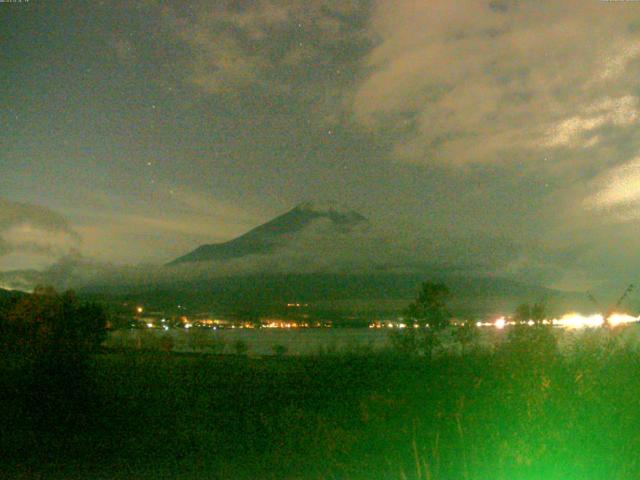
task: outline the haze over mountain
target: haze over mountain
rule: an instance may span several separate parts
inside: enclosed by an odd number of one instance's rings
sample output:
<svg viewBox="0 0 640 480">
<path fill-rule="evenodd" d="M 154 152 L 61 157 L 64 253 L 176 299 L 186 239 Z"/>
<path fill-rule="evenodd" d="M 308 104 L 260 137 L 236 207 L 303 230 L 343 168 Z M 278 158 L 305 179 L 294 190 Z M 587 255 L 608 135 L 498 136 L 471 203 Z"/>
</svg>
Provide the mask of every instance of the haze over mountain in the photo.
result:
<svg viewBox="0 0 640 480">
<path fill-rule="evenodd" d="M 465 241 L 435 233 L 429 238 L 400 239 L 396 232 L 385 231 L 359 213 L 347 208 L 305 202 L 225 243 L 203 245 L 163 266 L 147 267 L 138 272 L 115 271 L 84 284 L 84 292 L 133 295 L 145 304 L 163 305 L 166 309 L 181 303 L 195 309 L 223 311 L 243 311 L 247 309 L 263 314 L 278 313 L 281 306 L 293 301 L 308 303 L 315 312 L 334 313 L 397 314 L 415 294 L 417 286 L 424 280 L 443 281 L 452 289 L 456 313 L 464 315 L 481 315 L 510 312 L 520 302 L 547 299 L 556 311 L 584 306 L 587 301 L 585 295 L 545 288 L 504 274 L 500 269 L 513 253 L 513 247 L 496 239 Z M 485 263 L 473 263 L 478 253 L 469 251 L 469 245 L 486 252 Z M 487 242 L 495 247 L 488 249 Z"/>
<path fill-rule="evenodd" d="M 152 255 L 157 261 L 144 263 L 144 257 L 125 263 L 110 263 L 73 248 L 61 248 L 67 238 L 77 242 L 80 238 L 73 225 L 54 212 L 13 202 L 3 202 L 4 231 L 2 235 L 5 257 L 24 252 L 33 252 L 58 259 L 46 267 L 0 269 L 0 288 L 29 291 L 38 285 L 50 285 L 60 290 L 72 288 L 82 293 L 107 298 L 132 295 L 145 304 L 177 305 L 185 303 L 204 310 L 235 309 L 248 305 L 268 311 L 291 301 L 303 301 L 323 310 L 399 312 L 414 295 L 419 282 L 430 279 L 446 282 L 460 306 L 456 311 L 476 314 L 509 312 L 520 302 L 545 298 L 555 305 L 557 313 L 577 309 L 587 313 L 594 309 L 584 293 L 573 293 L 587 288 L 557 286 L 548 281 L 562 276 L 574 259 L 570 252 L 541 251 L 531 244 L 521 244 L 499 234 L 489 235 L 476 231 L 458 233 L 431 223 L 431 217 L 404 225 L 368 210 L 367 218 L 352 209 L 329 204 L 302 203 L 270 219 L 266 214 L 254 219 L 233 233 L 218 232 L 215 213 L 201 220 L 213 227 L 208 235 L 194 238 L 183 249 L 156 248 Z M 626 284 L 618 282 L 609 288 L 593 288 L 601 298 L 615 299 Z M 174 256 L 204 242 L 200 247 L 167 263 Z M 217 238 L 230 239 L 221 243 L 208 243 Z"/>
<path fill-rule="evenodd" d="M 69 255 L 45 270 L 19 270 L 0 273 L 0 286 L 28 290 L 39 284 L 52 285 L 59 289 L 73 288 L 84 294 L 105 299 L 128 298 L 169 309 L 180 304 L 205 311 L 234 312 L 250 307 L 254 312 L 273 313 L 291 301 L 308 303 L 318 312 L 360 312 L 393 314 L 400 312 L 414 294 L 421 281 L 430 280 L 444 281 L 453 292 L 455 313 L 465 315 L 505 314 L 511 312 L 519 302 L 547 299 L 556 312 L 577 308 L 588 312 L 592 307 L 584 293 L 566 292 L 544 287 L 531 275 L 514 274 L 510 266 L 520 253 L 518 246 L 498 238 L 482 237 L 460 238 L 434 230 L 430 236 L 413 236 L 404 231 L 383 228 L 353 210 L 308 202 L 303 203 L 231 240 L 221 243 L 204 245 L 164 265 L 152 264 L 117 266 L 96 261 L 86 257 Z"/>
<path fill-rule="evenodd" d="M 232 240 L 223 243 L 202 245 L 191 252 L 172 261 L 167 265 L 176 265 L 189 262 L 222 261 L 254 255 L 269 254 L 291 243 L 304 229 L 320 219 L 325 219 L 336 232 L 348 233 L 353 227 L 368 222 L 365 217 L 352 210 L 340 210 L 333 206 L 323 206 L 309 202 L 305 202 L 298 205 L 288 212 L 269 221 Z"/>
</svg>

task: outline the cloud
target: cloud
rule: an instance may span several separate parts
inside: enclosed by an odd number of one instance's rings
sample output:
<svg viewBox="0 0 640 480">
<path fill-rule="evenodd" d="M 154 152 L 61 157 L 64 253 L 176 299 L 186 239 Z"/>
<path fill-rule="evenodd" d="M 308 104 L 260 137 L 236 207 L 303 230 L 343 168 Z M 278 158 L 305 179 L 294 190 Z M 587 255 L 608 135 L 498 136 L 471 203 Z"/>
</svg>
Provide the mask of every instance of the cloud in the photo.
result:
<svg viewBox="0 0 640 480">
<path fill-rule="evenodd" d="M 300 98 L 309 112 L 326 119 L 350 118 L 356 125 L 391 140 L 392 159 L 415 164 L 441 163 L 458 165 L 505 162 L 525 156 L 533 158 L 541 152 L 573 150 L 588 151 L 604 144 L 614 132 L 631 131 L 640 119 L 635 80 L 640 72 L 640 39 L 628 5 L 614 5 L 608 2 L 550 1 L 533 2 L 468 0 L 463 2 L 407 0 L 297 2 L 288 0 L 260 0 L 253 2 L 196 2 L 187 7 L 162 7 L 162 16 L 171 36 L 186 48 L 184 80 L 205 94 L 268 98 L 271 103 L 280 98 Z"/>
<path fill-rule="evenodd" d="M 164 263 L 202 244 L 228 240 L 242 233 L 265 220 L 264 214 L 237 207 L 218 197 L 207 192 L 185 187 L 171 186 L 171 193 L 155 197 L 152 201 L 136 204 L 115 196 L 109 197 L 110 207 L 92 207 L 88 210 L 84 207 L 69 210 L 73 215 L 75 227 L 83 239 L 82 252 L 85 256 L 101 261 L 117 261 L 121 263 L 159 262 Z M 158 183 L 160 189 L 168 191 L 169 187 Z"/>
<path fill-rule="evenodd" d="M 640 156 L 613 168 L 594 180 L 594 193 L 585 200 L 585 206 L 598 213 L 604 214 L 609 221 L 613 220 L 617 222 L 627 222 L 640 219 Z"/>
<path fill-rule="evenodd" d="M 194 2 L 187 8 L 163 8 L 162 17 L 173 38 L 189 50 L 185 62 L 185 80 L 199 91 L 211 95 L 238 95 L 249 92 L 260 97 L 300 97 L 312 108 L 328 115 L 333 110 L 342 108 L 344 86 L 353 83 L 354 72 L 359 66 L 358 61 L 366 52 L 371 41 L 365 21 L 369 14 L 371 2 L 367 0 L 325 0 L 310 2 L 300 2 L 296 0 L 259 0 L 251 2 L 224 1 L 220 2 Z M 332 107 L 322 107 L 323 102 L 327 102 Z"/>
<path fill-rule="evenodd" d="M 617 98 L 605 98 L 595 104 L 589 106 L 580 114 L 561 121 L 551 127 L 545 143 L 547 146 L 590 147 L 599 141 L 599 137 L 595 136 L 585 142 L 585 135 L 605 125 L 624 126 L 631 125 L 638 121 L 638 98 L 630 95 Z"/>
<path fill-rule="evenodd" d="M 640 64 L 637 34 L 630 27 L 633 6 L 603 2 L 513 2 L 400 0 L 378 2 L 370 28 L 380 41 L 366 58 L 365 66 L 371 73 L 358 85 L 353 102 L 354 119 L 373 131 L 390 130 L 401 139 L 396 142 L 395 158 L 412 163 L 440 162 L 450 164 L 504 162 L 514 157 L 514 152 L 566 148 L 588 148 L 600 144 L 605 129 L 631 129 L 639 119 L 635 84 Z"/>
<path fill-rule="evenodd" d="M 360 224 L 348 230 L 338 228 L 327 219 L 317 219 L 295 235 L 288 236 L 271 254 L 249 256 L 230 260 L 181 264 L 169 267 L 152 263 L 142 264 L 118 265 L 75 253 L 67 254 L 40 271 L 17 271 L 0 273 L 0 286 L 12 288 L 29 289 L 38 284 L 50 284 L 60 288 L 117 288 L 123 291 L 134 291 L 151 286 L 169 287 L 192 282 L 205 282 L 209 279 L 256 274 L 307 274 L 318 273 L 341 274 L 378 274 L 382 273 L 505 277 L 513 278 L 529 284 L 540 282 L 547 283 L 561 277 L 564 269 L 574 258 L 571 253 L 518 244 L 506 238 L 479 235 L 457 236 L 436 230 L 429 235 L 404 232 L 400 236 L 396 230 L 369 223 Z"/>
<path fill-rule="evenodd" d="M 79 247 L 80 243 L 80 237 L 63 216 L 47 208 L 25 203 L 14 202 L 0 197 L 0 268 L 22 268 L 50 263 L 59 257 Z"/>
</svg>

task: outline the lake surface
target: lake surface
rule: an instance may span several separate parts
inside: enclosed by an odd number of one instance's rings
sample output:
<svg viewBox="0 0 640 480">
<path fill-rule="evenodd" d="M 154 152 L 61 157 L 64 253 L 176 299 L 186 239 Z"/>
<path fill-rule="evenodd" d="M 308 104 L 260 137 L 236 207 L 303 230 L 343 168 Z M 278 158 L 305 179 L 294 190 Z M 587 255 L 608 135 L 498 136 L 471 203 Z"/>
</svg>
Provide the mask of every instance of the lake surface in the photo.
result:
<svg viewBox="0 0 640 480">
<path fill-rule="evenodd" d="M 199 352 L 234 353 L 239 342 L 246 346 L 246 353 L 250 355 L 272 355 L 277 351 L 290 355 L 309 355 L 323 352 L 327 353 L 380 351 L 391 346 L 390 331 L 383 329 L 351 328 L 323 328 L 319 329 L 223 329 L 219 330 L 205 329 L 172 329 L 168 331 L 156 330 L 123 330 L 110 333 L 104 346 L 138 349 L 167 349 L 169 344 L 171 350 L 179 352 Z M 613 341 L 622 346 L 640 349 L 640 324 L 632 324 L 610 332 L 598 329 L 565 330 L 557 328 L 553 330 L 563 351 L 571 351 L 576 341 L 587 334 L 597 343 L 604 340 Z M 486 348 L 493 348 L 505 339 L 508 329 L 480 328 L 477 343 Z M 461 349 L 446 331 L 442 337 L 444 348 L 454 350 Z"/>
<path fill-rule="evenodd" d="M 367 349 L 380 350 L 389 346 L 389 332 L 363 328 L 322 328 L 318 329 L 222 329 L 218 330 L 206 329 L 173 329 L 166 332 L 155 330 L 125 330 L 112 332 L 105 345 L 115 347 L 119 346 L 133 348 L 161 348 L 162 338 L 170 338 L 173 343 L 173 350 L 186 352 L 197 351 L 215 351 L 221 353 L 234 353 L 237 342 L 242 342 L 246 345 L 248 354 L 257 355 L 273 355 L 275 347 L 280 347 L 289 355 L 305 355 L 323 352 L 354 351 Z"/>
</svg>

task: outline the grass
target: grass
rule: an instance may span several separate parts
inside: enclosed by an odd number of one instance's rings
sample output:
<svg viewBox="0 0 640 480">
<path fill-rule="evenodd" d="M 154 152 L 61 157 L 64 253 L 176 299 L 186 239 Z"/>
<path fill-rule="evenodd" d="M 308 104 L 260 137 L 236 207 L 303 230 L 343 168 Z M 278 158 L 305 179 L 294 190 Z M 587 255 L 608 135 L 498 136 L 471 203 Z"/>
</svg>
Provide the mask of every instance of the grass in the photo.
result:
<svg viewBox="0 0 640 480">
<path fill-rule="evenodd" d="M 384 354 L 322 355 L 306 357 L 277 356 L 270 358 L 153 352 L 109 353 L 93 355 L 71 396 L 69 375 L 40 377 L 39 381 L 27 380 L 12 360 L 3 361 L 0 389 L 8 393 L 3 401 L 0 472 L 2 478 L 67 478 L 374 479 L 523 479 L 640 479 L 640 352 L 596 336 L 583 338 L 569 354 L 536 354 L 536 346 L 523 343 L 493 352 L 472 352 L 463 356 L 445 355 L 429 362 L 422 358 Z"/>
</svg>

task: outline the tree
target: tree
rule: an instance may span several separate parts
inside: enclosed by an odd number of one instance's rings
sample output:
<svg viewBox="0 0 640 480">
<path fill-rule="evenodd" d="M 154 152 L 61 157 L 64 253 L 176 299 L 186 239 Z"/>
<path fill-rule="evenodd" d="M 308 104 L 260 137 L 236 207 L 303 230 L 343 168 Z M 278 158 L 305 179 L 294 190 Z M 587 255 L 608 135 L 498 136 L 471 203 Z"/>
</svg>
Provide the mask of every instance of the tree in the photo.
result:
<svg viewBox="0 0 640 480">
<path fill-rule="evenodd" d="M 57 293 L 54 289 L 39 287 L 30 295 L 23 295 L 2 317 L 1 325 L 0 352 L 13 354 L 6 357 L 16 359 L 15 382 L 22 387 L 15 390 L 16 402 L 25 410 L 23 417 L 35 427 L 49 428 L 60 423 L 82 421 L 92 403 L 94 389 L 89 374 L 89 354 L 99 346 L 106 334 L 107 317 L 102 308 L 95 304 L 81 303 L 73 292 Z"/>
<path fill-rule="evenodd" d="M 517 323 L 524 323 L 528 322 L 531 318 L 531 307 L 529 303 L 523 303 L 518 305 L 515 312 L 514 318 Z"/>
<path fill-rule="evenodd" d="M 4 350 L 10 350 L 36 359 L 54 356 L 59 357 L 80 357 L 96 349 L 105 338 L 107 318 L 103 309 L 95 304 L 81 303 L 72 290 L 59 295 L 52 287 L 37 287 L 32 295 L 26 295 L 19 299 L 6 315 L 5 320 L 3 344 Z"/>
<path fill-rule="evenodd" d="M 514 317 L 517 323 L 526 323 L 532 321 L 538 325 L 543 323 L 547 316 L 547 310 L 546 303 L 544 300 L 540 300 L 532 304 L 527 303 L 523 303 L 517 306 Z"/>
<path fill-rule="evenodd" d="M 538 325 L 542 324 L 546 318 L 547 314 L 547 309 L 545 300 L 540 300 L 532 305 L 531 310 L 531 319 Z"/>
<path fill-rule="evenodd" d="M 544 322 L 547 316 L 546 302 L 542 299 L 532 304 L 524 303 L 517 307 L 515 314 L 516 325 L 508 333 L 506 341 L 502 346 L 501 350 L 510 354 L 511 358 L 520 361 L 535 359 L 535 363 L 541 363 L 553 358 L 557 350 L 557 340 L 553 333 L 552 325 Z"/>
<path fill-rule="evenodd" d="M 450 296 L 450 292 L 448 288 L 445 284 L 428 281 L 423 283 L 420 290 L 416 298 L 407 308 L 405 312 L 405 316 L 422 327 L 427 326 L 432 329 L 437 331 L 446 328 L 449 324 L 451 316 L 447 308 L 446 303 Z"/>
<path fill-rule="evenodd" d="M 464 355 L 467 351 L 468 346 L 478 339 L 478 329 L 475 324 L 472 320 L 465 320 L 460 323 L 452 332 L 453 338 L 460 344 L 461 348 L 461 353 Z"/>
<path fill-rule="evenodd" d="M 409 328 L 402 335 L 402 342 L 394 342 L 411 348 L 412 352 L 406 351 L 404 353 L 424 353 L 427 357 L 431 358 L 433 350 L 439 343 L 439 333 L 449 326 L 451 316 L 445 303 L 450 297 L 450 291 L 445 284 L 428 281 L 423 282 L 416 298 L 407 308 L 404 313 Z M 419 328 L 411 328 L 415 326 Z"/>
</svg>

